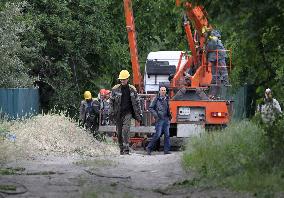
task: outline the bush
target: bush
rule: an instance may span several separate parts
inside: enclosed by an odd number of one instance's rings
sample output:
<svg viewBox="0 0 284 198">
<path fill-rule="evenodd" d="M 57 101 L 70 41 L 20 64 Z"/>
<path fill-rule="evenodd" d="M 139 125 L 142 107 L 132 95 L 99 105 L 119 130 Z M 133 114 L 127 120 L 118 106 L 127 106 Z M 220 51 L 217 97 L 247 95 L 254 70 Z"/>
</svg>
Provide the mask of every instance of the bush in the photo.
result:
<svg viewBox="0 0 284 198">
<path fill-rule="evenodd" d="M 280 166 L 274 166 L 269 160 L 269 155 L 265 132 L 258 124 L 248 121 L 242 121 L 238 123 L 233 123 L 224 130 L 220 131 L 214 131 L 210 133 L 206 133 L 199 137 L 195 137 L 189 140 L 186 150 L 183 156 L 183 164 L 186 169 L 192 169 L 197 171 L 200 175 L 200 177 L 208 181 L 215 182 L 218 184 L 238 190 L 246 190 L 251 191 L 267 189 L 274 191 L 284 190 L 284 181 Z"/>
<path fill-rule="evenodd" d="M 280 115 L 273 123 L 269 124 L 267 124 L 263 123 L 261 117 L 259 113 L 258 113 L 253 117 L 253 122 L 260 126 L 264 131 L 264 139 L 266 142 L 267 148 L 266 149 L 267 155 L 266 153 L 268 160 L 272 162 L 271 163 L 272 166 L 277 165 L 284 164 L 284 159 L 280 156 L 284 156 L 284 116 Z"/>
<path fill-rule="evenodd" d="M 203 134 L 200 139 L 198 136 L 190 140 L 184 155 L 184 163 L 186 167 L 191 167 L 206 176 L 213 177 L 223 175 L 221 176 L 231 175 L 237 171 L 241 171 L 254 165 L 254 161 L 261 161 L 264 153 L 264 144 L 262 136 L 263 131 L 254 124 L 247 121 L 242 121 L 244 122 L 231 124 L 229 127 L 221 131 Z"/>
</svg>

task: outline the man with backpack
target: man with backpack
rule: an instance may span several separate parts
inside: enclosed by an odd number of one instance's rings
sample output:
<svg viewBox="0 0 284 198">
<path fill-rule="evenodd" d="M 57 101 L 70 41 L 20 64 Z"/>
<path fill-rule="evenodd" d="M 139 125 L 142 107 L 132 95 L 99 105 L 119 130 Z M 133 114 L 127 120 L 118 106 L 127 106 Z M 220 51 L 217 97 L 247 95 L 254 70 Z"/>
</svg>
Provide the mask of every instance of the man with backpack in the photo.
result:
<svg viewBox="0 0 284 198">
<path fill-rule="evenodd" d="M 90 91 L 85 91 L 84 94 L 84 100 L 81 101 L 80 108 L 80 120 L 87 130 L 91 130 L 89 131 L 95 136 L 99 126 L 99 110 L 100 106 L 99 102 L 96 98 L 92 98 L 92 95 Z"/>
</svg>

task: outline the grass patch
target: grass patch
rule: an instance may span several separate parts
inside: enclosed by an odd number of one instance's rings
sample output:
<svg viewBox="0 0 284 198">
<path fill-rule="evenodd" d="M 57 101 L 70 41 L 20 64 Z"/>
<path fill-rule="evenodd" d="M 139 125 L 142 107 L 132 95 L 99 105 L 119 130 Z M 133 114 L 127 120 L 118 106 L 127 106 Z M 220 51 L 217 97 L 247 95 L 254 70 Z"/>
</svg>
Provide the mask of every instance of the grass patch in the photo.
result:
<svg viewBox="0 0 284 198">
<path fill-rule="evenodd" d="M 14 168 L 8 167 L 10 168 L 0 168 L 0 175 L 17 175 L 22 173 L 25 169 L 26 168 L 18 167 Z"/>
<path fill-rule="evenodd" d="M 201 180 L 199 179 L 201 178 L 194 178 L 190 180 L 187 180 L 189 179 L 177 182 L 174 183 L 173 186 L 199 186 Z"/>
<path fill-rule="evenodd" d="M 0 183 L 0 191 L 16 191 L 17 189 L 17 187 L 13 185 L 1 185 Z"/>
<path fill-rule="evenodd" d="M 75 162 L 75 164 L 81 166 L 79 165 L 92 168 L 105 167 L 116 166 L 116 162 L 112 161 L 113 160 L 103 159 L 96 159 L 92 160 L 82 160 Z"/>
<path fill-rule="evenodd" d="M 87 191 L 89 192 L 84 192 L 82 196 L 82 198 L 98 198 L 98 197 L 97 193 L 92 191 Z"/>
<path fill-rule="evenodd" d="M 58 174 L 56 172 L 52 171 L 42 171 L 38 172 L 34 172 L 26 173 L 26 175 L 51 175 Z"/>
<path fill-rule="evenodd" d="M 266 150 L 267 146 L 265 140 L 264 131 L 255 124 L 248 121 L 244 121 L 237 123 L 233 123 L 223 131 L 216 131 L 204 134 L 200 137 L 195 137 L 189 140 L 189 142 L 183 156 L 183 164 L 185 169 L 192 169 L 198 172 L 201 178 L 206 180 L 213 185 L 220 185 L 239 191 L 259 192 L 263 191 L 268 192 L 279 192 L 284 190 L 284 183 L 283 170 L 280 166 L 275 166 L 269 162 Z M 192 183 L 197 186 L 199 182 L 195 183 Z"/>
<path fill-rule="evenodd" d="M 237 189 L 240 189 L 246 191 L 250 191 L 257 192 L 260 190 L 265 190 L 273 192 L 278 192 L 283 191 L 284 185 L 284 180 L 279 173 L 275 172 L 276 173 L 267 173 L 259 172 L 258 170 L 254 170 L 252 171 L 248 171 L 244 173 L 225 178 L 224 181 L 224 185 L 229 186 L 234 186 L 236 190 Z"/>
<path fill-rule="evenodd" d="M 9 126 L 7 121 L 3 120 L 1 120 L 0 123 L 0 142 L 1 140 L 4 141 L 6 137 L 9 132 Z"/>
</svg>

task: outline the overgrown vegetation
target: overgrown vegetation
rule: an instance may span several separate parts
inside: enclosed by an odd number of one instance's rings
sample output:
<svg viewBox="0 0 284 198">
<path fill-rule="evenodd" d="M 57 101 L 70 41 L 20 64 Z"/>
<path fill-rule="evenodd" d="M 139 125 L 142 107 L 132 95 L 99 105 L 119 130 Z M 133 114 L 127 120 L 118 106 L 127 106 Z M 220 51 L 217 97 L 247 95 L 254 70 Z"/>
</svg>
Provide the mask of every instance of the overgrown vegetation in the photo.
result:
<svg viewBox="0 0 284 198">
<path fill-rule="evenodd" d="M 19 167 L 11 168 L 13 167 L 9 167 L 7 168 L 0 168 L 0 175 L 12 175 L 21 174 L 24 170 L 25 172 L 25 168 Z"/>
<path fill-rule="evenodd" d="M 46 111 L 53 108 L 68 110 L 73 116 L 76 112 L 84 90 L 90 90 L 95 97 L 101 87 L 110 89 L 116 83 L 118 74 L 121 69 L 126 69 L 131 70 L 129 50 L 123 10 L 123 1 L 103 1 L 83 0 L 62 2 L 53 0 L 49 1 L 41 0 L 36 1 L 30 0 L 26 0 L 22 10 L 20 19 L 26 23 L 29 27 L 26 31 L 16 35 L 21 38 L 21 46 L 29 51 L 25 53 L 18 53 L 26 68 L 29 68 L 29 75 L 39 78 L 35 83 L 40 87 L 41 99 L 41 104 Z M 145 58 L 150 51 L 159 50 L 184 50 L 186 43 L 185 37 L 182 33 L 181 18 L 180 13 L 174 11 L 175 5 L 175 0 L 168 1 L 158 0 L 154 2 L 141 1 L 133 0 L 133 6 L 136 19 L 137 39 L 139 56 L 142 57 L 141 62 L 145 61 Z M 10 0 L 4 0 L 0 2 L 0 10 L 6 10 L 5 3 Z M 17 0 L 14 2 L 21 2 L 21 0 Z"/>
<path fill-rule="evenodd" d="M 196 170 L 200 175 L 201 179 L 204 179 L 216 185 L 220 185 L 231 188 L 235 190 L 248 191 L 257 193 L 260 192 L 271 192 L 284 191 L 284 171 L 283 154 L 279 153 L 279 150 L 283 149 L 283 139 L 278 139 L 279 135 L 281 134 L 283 138 L 283 119 L 278 120 L 275 125 L 270 126 L 269 130 L 264 129 L 258 124 L 252 121 L 244 121 L 237 123 L 233 123 L 227 128 L 223 130 L 204 134 L 200 137 L 192 138 L 189 142 L 183 157 L 183 163 L 185 167 Z M 271 134 L 278 134 L 276 138 L 272 137 Z"/>
<path fill-rule="evenodd" d="M 24 64 L 23 60 L 20 58 L 20 54 L 22 54 L 26 51 L 33 50 L 30 48 L 24 48 L 22 45 L 20 35 L 24 33 L 30 27 L 21 19 L 22 15 L 21 8 L 22 4 L 7 3 L 4 8 L 5 9 L 0 9 L 0 34 L 1 32 L 0 41 L 0 64 L 1 68 L 0 73 L 0 88 L 29 87 L 33 85 L 33 79 L 29 77 L 28 72 L 28 68 Z"/>
<path fill-rule="evenodd" d="M 0 191 L 16 191 L 17 189 L 17 187 L 13 185 L 0 185 Z"/>
<path fill-rule="evenodd" d="M 52 0 L 48 1 L 42 0 L 35 1 L 29 0 L 24 1 L 20 0 L 15 0 L 16 4 L 11 4 L 9 0 L 2 0 L 0 4 L 1 16 L 1 29 L 3 33 L 0 39 L 0 64 L 8 70 L 1 70 L 1 81 L 8 81 L 0 87 L 14 86 L 19 87 L 27 86 L 31 84 L 29 76 L 38 78 L 36 83 L 40 88 L 42 106 L 48 110 L 56 106 L 60 109 L 68 110 L 73 116 L 76 112 L 84 90 L 91 90 L 95 96 L 100 88 L 109 88 L 116 83 L 117 74 L 122 69 L 131 69 L 130 60 L 123 8 L 123 1 L 107 1 L 81 0 L 64 2 Z M 264 89 L 269 87 L 276 91 L 275 95 L 282 105 L 284 98 L 284 89 L 278 89 L 283 86 L 284 72 L 284 58 L 283 22 L 284 4 L 271 0 L 262 2 L 252 1 L 248 3 L 244 0 L 236 1 L 206 0 L 198 1 L 193 0 L 189 2 L 203 5 L 208 13 L 209 23 L 222 32 L 222 39 L 227 49 L 231 48 L 233 52 L 233 63 L 234 69 L 231 75 L 231 82 L 237 87 L 246 83 L 254 85 L 252 106 L 256 105 L 258 99 L 262 97 Z M 137 35 L 138 50 L 142 67 L 148 52 L 158 50 L 188 50 L 186 39 L 182 24 L 182 9 L 176 8 L 174 0 L 167 1 L 158 0 L 154 2 L 133 0 L 133 6 Z"/>
</svg>

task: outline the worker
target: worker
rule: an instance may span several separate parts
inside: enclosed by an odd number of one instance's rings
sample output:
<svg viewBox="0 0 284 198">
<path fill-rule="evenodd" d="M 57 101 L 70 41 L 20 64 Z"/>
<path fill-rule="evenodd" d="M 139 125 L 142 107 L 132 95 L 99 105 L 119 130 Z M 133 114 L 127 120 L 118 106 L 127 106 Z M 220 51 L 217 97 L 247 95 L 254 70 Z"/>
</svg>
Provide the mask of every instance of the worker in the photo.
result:
<svg viewBox="0 0 284 198">
<path fill-rule="evenodd" d="M 162 131 L 164 134 L 164 154 L 170 154 L 170 138 L 169 129 L 170 125 L 171 115 L 169 104 L 169 98 L 167 94 L 166 95 L 167 91 L 166 87 L 162 86 L 159 91 L 159 92 L 155 98 L 154 98 L 149 107 L 150 112 L 151 112 L 154 117 L 155 121 L 155 129 L 156 131 L 153 136 L 152 139 L 146 148 L 147 154 L 150 155 L 153 149 L 157 142 L 160 138 Z"/>
<path fill-rule="evenodd" d="M 219 31 L 217 30 L 212 30 L 208 37 L 206 46 L 207 56 L 207 61 L 209 61 L 209 68 L 211 68 L 212 76 L 211 88 L 210 89 L 209 94 L 211 99 L 217 98 L 219 95 L 220 85 L 228 86 L 229 84 L 228 73 L 226 63 L 226 57 L 227 57 L 225 49 L 220 39 L 221 39 L 221 35 Z"/>
<path fill-rule="evenodd" d="M 105 95 L 105 89 L 100 89 L 98 96 L 98 100 L 100 104 L 100 110 L 102 110 L 103 106 L 103 102 Z"/>
<path fill-rule="evenodd" d="M 268 88 L 265 90 L 264 105 L 261 106 L 261 117 L 263 122 L 268 125 L 272 125 L 273 123 L 276 119 L 282 112 L 281 108 L 278 101 L 274 98 L 272 96 L 272 92 L 270 88 Z"/>
<path fill-rule="evenodd" d="M 101 125 L 109 125 L 110 123 L 109 116 L 110 104 L 109 106 L 110 101 L 110 97 L 111 91 L 109 90 L 105 90 L 104 93 L 104 97 L 102 103 L 101 116 L 102 114 L 101 119 Z"/>
<path fill-rule="evenodd" d="M 96 98 L 92 98 L 92 95 L 90 91 L 85 91 L 84 94 L 84 100 L 81 101 L 80 108 L 80 120 L 82 123 L 86 128 L 88 130 L 89 130 L 95 137 L 98 130 L 99 122 L 99 103 L 97 99 Z"/>
<path fill-rule="evenodd" d="M 110 116 L 114 121 L 116 125 L 119 145 L 121 155 L 126 154 L 130 154 L 129 149 L 129 135 L 131 122 L 131 118 L 133 118 L 140 122 L 141 122 L 142 118 L 142 114 L 140 102 L 136 89 L 134 86 L 128 83 L 130 75 L 127 70 L 122 70 L 119 75 L 118 79 L 120 80 L 120 84 L 115 85 L 112 89 L 111 93 L 110 102 Z"/>
</svg>

